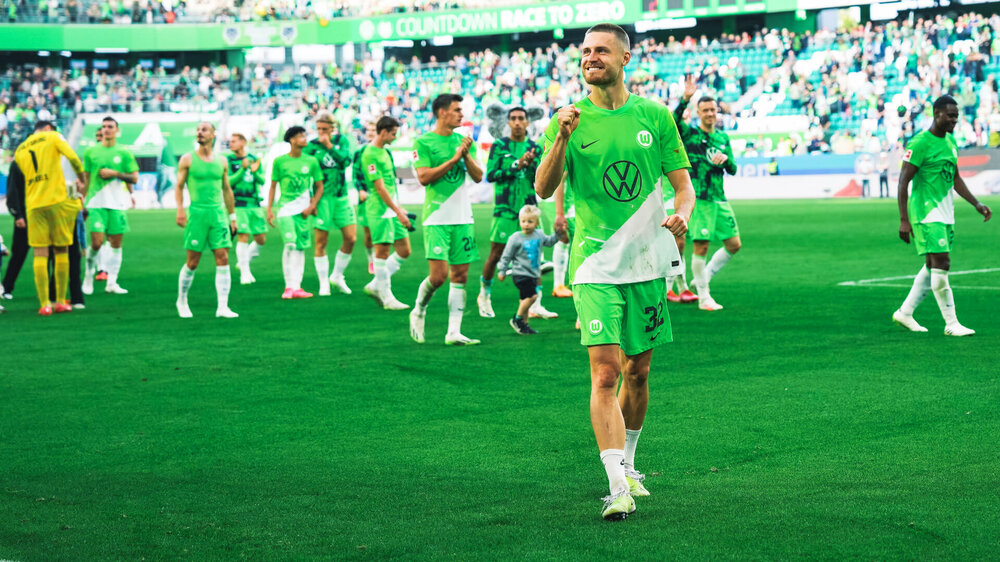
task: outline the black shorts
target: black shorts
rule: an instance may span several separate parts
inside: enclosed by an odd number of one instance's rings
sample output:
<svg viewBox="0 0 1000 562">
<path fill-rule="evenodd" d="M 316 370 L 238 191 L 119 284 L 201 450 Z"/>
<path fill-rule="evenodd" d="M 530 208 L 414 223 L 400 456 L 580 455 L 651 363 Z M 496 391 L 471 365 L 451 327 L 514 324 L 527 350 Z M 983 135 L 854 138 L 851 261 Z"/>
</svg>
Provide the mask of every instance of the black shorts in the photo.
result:
<svg viewBox="0 0 1000 562">
<path fill-rule="evenodd" d="M 538 279 L 533 277 L 514 275 L 512 279 L 515 286 L 519 291 L 520 299 L 530 298 L 537 293 Z"/>
</svg>

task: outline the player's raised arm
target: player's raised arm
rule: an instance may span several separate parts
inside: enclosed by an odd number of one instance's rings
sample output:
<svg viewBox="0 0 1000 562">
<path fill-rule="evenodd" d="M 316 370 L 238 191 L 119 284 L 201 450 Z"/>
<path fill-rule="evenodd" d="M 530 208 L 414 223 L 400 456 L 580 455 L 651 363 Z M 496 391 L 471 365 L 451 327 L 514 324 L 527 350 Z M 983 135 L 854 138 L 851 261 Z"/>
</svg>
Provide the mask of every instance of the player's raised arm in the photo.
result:
<svg viewBox="0 0 1000 562">
<path fill-rule="evenodd" d="M 559 110 L 556 117 L 558 128 L 556 135 L 547 148 L 546 153 L 536 172 L 535 181 L 535 190 L 538 196 L 544 199 L 552 196 L 562 179 L 566 161 L 566 151 L 570 137 L 579 124 L 580 111 L 573 105 L 563 107 Z"/>
<path fill-rule="evenodd" d="M 175 191 L 175 198 L 177 210 L 176 217 L 176 224 L 182 228 L 186 226 L 187 218 L 184 208 L 184 203 L 183 192 L 186 184 L 187 178 L 191 163 L 191 159 L 190 152 L 182 156 L 178 162 L 177 183 Z"/>
<path fill-rule="evenodd" d="M 912 226 L 909 219 L 908 212 L 908 206 L 909 186 L 917 172 L 918 167 L 909 162 L 903 161 L 899 178 L 897 199 L 900 217 L 899 236 L 905 243 L 909 244 L 912 233 Z"/>
<path fill-rule="evenodd" d="M 960 174 L 956 169 L 954 184 L 955 191 L 965 200 L 975 207 L 976 211 L 980 213 L 984 218 L 984 222 L 990 220 L 992 213 L 989 207 L 982 203 L 971 193 Z"/>
<path fill-rule="evenodd" d="M 679 132 L 683 135 L 689 127 L 684 118 L 684 114 L 692 98 L 697 91 L 697 83 L 693 74 L 688 74 L 685 80 L 685 88 L 681 99 L 673 112 L 674 119 Z"/>
</svg>

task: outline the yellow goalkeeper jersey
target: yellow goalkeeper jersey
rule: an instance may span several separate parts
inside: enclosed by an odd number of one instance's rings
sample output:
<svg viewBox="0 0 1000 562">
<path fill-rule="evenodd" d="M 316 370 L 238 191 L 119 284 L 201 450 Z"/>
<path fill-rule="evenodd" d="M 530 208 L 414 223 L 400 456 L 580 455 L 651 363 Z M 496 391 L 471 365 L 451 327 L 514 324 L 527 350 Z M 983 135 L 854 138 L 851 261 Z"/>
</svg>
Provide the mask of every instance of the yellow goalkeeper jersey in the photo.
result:
<svg viewBox="0 0 1000 562">
<path fill-rule="evenodd" d="M 82 162 L 63 137 L 57 131 L 41 131 L 31 135 L 15 151 L 15 161 L 25 177 L 25 206 L 27 210 L 54 205 L 64 201 L 68 196 L 66 181 L 62 169 L 61 157 L 65 156 L 69 161 L 74 171 L 79 175 L 83 174 Z"/>
</svg>

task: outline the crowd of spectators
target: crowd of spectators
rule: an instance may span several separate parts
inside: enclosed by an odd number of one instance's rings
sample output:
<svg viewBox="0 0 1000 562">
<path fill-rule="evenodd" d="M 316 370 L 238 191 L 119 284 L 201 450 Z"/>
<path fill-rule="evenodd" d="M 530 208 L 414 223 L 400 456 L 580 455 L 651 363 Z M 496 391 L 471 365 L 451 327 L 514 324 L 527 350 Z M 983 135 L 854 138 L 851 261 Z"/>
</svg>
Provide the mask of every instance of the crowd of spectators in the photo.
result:
<svg viewBox="0 0 1000 562">
<path fill-rule="evenodd" d="M 182 0 L 0 0 L 5 22 L 12 23 L 158 24 L 179 22 L 196 23 L 214 22 L 218 23 L 281 20 L 330 19 L 344 17 L 366 17 L 392 14 L 491 7 L 528 4 L 533 0 L 196 0 L 189 2 Z"/>
<path fill-rule="evenodd" d="M 996 48 L 1000 18 L 966 14 L 954 19 L 939 17 L 801 34 L 779 29 L 714 38 L 644 39 L 635 43 L 628 81 L 633 92 L 675 104 L 682 93 L 684 74 L 698 75 L 702 92 L 725 101 L 721 124 L 736 139 L 736 152 L 746 156 L 785 156 L 793 154 L 875 152 L 898 148 L 910 135 L 929 126 L 931 100 L 946 92 L 958 99 L 964 116 L 955 133 L 960 146 L 995 146 L 1000 143 L 1000 106 L 994 73 L 1000 63 L 1000 49 Z M 0 146 L 11 147 L 35 119 L 43 115 L 65 120 L 80 112 L 214 111 L 222 108 L 233 114 L 262 113 L 272 118 L 285 113 L 314 114 L 324 107 L 333 110 L 342 128 L 360 135 L 364 125 L 387 113 L 403 122 L 400 147 L 429 127 L 429 102 L 440 92 L 466 93 L 465 114 L 475 133 L 486 127 L 485 109 L 494 103 L 540 106 L 547 113 L 585 95 L 577 71 L 581 53 L 575 45 L 549 47 L 500 52 L 489 49 L 456 56 L 446 61 L 371 56 L 348 64 L 215 66 L 168 71 L 137 68 L 116 72 L 15 68 L 0 76 Z M 758 134 L 748 123 L 777 116 L 793 116 L 799 125 L 785 136 Z M 765 61 L 759 69 L 752 64 L 758 58 Z"/>
</svg>

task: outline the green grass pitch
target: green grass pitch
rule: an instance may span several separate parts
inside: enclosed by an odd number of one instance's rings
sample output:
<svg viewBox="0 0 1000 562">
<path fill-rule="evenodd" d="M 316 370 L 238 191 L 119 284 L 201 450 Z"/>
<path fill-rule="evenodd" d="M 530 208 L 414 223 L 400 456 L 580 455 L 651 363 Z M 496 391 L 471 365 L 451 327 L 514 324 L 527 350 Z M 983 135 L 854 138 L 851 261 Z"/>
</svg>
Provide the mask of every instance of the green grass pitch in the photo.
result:
<svg viewBox="0 0 1000 562">
<path fill-rule="evenodd" d="M 838 283 L 916 274 L 921 260 L 897 238 L 895 201 L 735 201 L 744 248 L 713 282 L 713 294 L 726 310 L 707 314 L 690 305 L 670 305 L 675 341 L 654 353 L 649 412 L 636 458 L 653 496 L 638 499 L 638 512 L 623 523 L 605 523 L 598 515 L 607 487 L 588 417 L 589 376 L 586 353 L 579 343 L 571 300 L 544 299 L 560 319 L 533 322 L 540 336 L 518 337 L 506 323 L 517 299 L 509 281 L 494 288 L 495 320 L 477 315 L 478 265 L 473 265 L 463 332 L 485 343 L 465 350 L 444 347 L 447 290 L 436 293 L 427 320 L 427 345 L 409 340 L 406 313 L 381 311 L 360 290 L 369 278 L 360 245 L 347 276 L 355 295 L 282 302 L 279 244 L 275 235 L 254 264 L 257 285 L 233 287 L 231 305 L 242 317 L 231 321 L 214 319 L 214 271 L 207 255 L 191 288 L 192 321 L 178 319 L 174 308 L 182 235 L 171 212 L 132 212 L 121 280 L 127 296 L 93 295 L 82 312 L 38 318 L 29 262 L 0 321 L 0 560 L 222 559 L 534 559 L 538 560 L 893 559 L 994 559 L 1000 518 L 1000 401 L 998 378 L 1000 270 L 952 276 L 959 319 L 980 333 L 970 339 L 947 338 L 932 294 L 915 314 L 931 333 L 913 335 L 894 326 L 889 317 L 905 296 L 910 279 L 844 286 Z M 999 268 L 996 222 L 984 224 L 969 206 L 959 202 L 953 272 Z M 395 295 L 410 304 L 427 269 L 418 228 L 412 257 L 393 281 Z M 476 208 L 481 256 L 486 254 L 489 207 Z M 306 289 L 316 288 L 311 259 L 306 265 Z M 10 216 L 2 217 L 0 231 L 10 233 Z M 1000 211 L 997 197 L 984 200 Z"/>
</svg>

